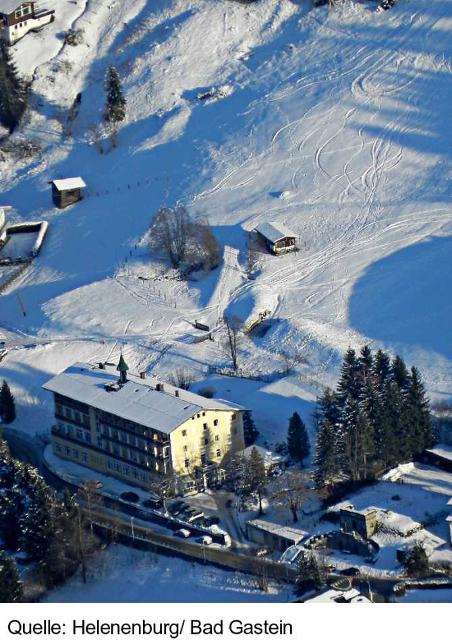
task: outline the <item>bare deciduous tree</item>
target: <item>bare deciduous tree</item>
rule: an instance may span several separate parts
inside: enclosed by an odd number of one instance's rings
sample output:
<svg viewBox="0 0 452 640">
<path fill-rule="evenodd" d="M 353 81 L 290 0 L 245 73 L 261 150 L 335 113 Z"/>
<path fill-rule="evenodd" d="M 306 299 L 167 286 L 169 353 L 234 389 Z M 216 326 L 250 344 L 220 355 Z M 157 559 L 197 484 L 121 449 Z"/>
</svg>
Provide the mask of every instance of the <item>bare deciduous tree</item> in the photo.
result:
<svg viewBox="0 0 452 640">
<path fill-rule="evenodd" d="M 157 475 L 151 480 L 150 487 L 150 492 L 155 495 L 161 500 L 165 514 L 168 514 L 168 500 L 175 495 L 177 483 L 177 479 L 175 473 L 170 473 L 161 476 Z"/>
<path fill-rule="evenodd" d="M 151 227 L 151 245 L 158 250 L 163 250 L 170 261 L 173 267 L 177 268 L 184 260 L 186 256 L 187 246 L 189 235 L 189 227 L 190 225 L 188 212 L 185 207 L 178 207 L 172 208 L 166 207 L 162 207 L 157 214 Z"/>
<path fill-rule="evenodd" d="M 234 370 L 238 370 L 238 351 L 243 335 L 243 323 L 237 316 L 228 316 L 224 315 L 224 322 L 226 330 L 226 346 L 229 354 L 230 354 Z"/>
<path fill-rule="evenodd" d="M 169 382 L 174 386 L 181 389 L 188 390 L 195 380 L 194 375 L 187 369 L 180 367 L 175 370 L 169 377 Z"/>
<path fill-rule="evenodd" d="M 179 206 L 174 208 L 162 207 L 157 214 L 151 226 L 150 235 L 150 241 L 151 247 L 165 255 L 170 261 L 174 268 L 183 269 L 188 272 L 197 269 L 203 269 L 210 270 L 218 266 L 220 259 L 219 245 L 206 218 L 191 219 L 186 207 Z"/>
<path fill-rule="evenodd" d="M 298 514 L 300 509 L 310 492 L 308 475 L 299 471 L 287 471 L 277 478 L 271 487 L 270 493 L 273 501 L 287 507 L 291 513 L 294 523 L 299 522 Z"/>
</svg>

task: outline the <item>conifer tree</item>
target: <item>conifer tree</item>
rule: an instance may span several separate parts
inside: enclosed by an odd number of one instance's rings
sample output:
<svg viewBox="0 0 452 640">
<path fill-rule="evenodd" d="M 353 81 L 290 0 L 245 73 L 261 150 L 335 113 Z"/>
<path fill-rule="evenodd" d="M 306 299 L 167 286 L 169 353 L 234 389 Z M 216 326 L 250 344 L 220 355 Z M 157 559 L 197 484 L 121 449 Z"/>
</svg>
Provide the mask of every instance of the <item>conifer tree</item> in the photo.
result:
<svg viewBox="0 0 452 640">
<path fill-rule="evenodd" d="M 2 420 L 6 424 L 11 424 L 15 419 L 16 415 L 14 398 L 10 390 L 8 383 L 4 379 L 2 386 L 0 390 L 0 416 Z"/>
<path fill-rule="evenodd" d="M 375 384 L 377 389 L 379 393 L 383 393 L 387 382 L 389 380 L 391 369 L 390 363 L 390 359 L 387 354 L 380 349 L 377 352 L 374 359 L 373 368 L 373 375 Z"/>
<path fill-rule="evenodd" d="M 256 440 L 259 434 L 259 432 L 256 427 L 250 410 L 246 410 L 243 414 L 243 422 L 244 436 L 245 446 L 249 446 L 253 444 Z"/>
<path fill-rule="evenodd" d="M 362 383 L 360 373 L 360 362 L 356 356 L 356 352 L 351 348 L 349 348 L 344 357 L 339 380 L 337 387 L 337 396 L 342 405 L 343 405 L 347 396 L 351 396 L 354 400 L 359 398 Z"/>
<path fill-rule="evenodd" d="M 398 386 L 401 391 L 405 391 L 407 389 L 409 382 L 408 370 L 407 369 L 405 363 L 401 357 L 398 354 L 393 360 L 391 364 L 391 375 L 392 379 Z"/>
<path fill-rule="evenodd" d="M 0 550 L 0 602 L 7 603 L 20 602 L 23 597 L 23 590 L 19 575 L 15 561 L 2 550 Z"/>
<path fill-rule="evenodd" d="M 414 422 L 412 429 L 413 446 L 412 451 L 413 455 L 417 455 L 434 444 L 434 436 L 430 410 L 430 404 L 426 394 L 425 387 L 422 381 L 420 373 L 416 367 L 412 367 L 409 376 L 409 388 L 407 394 L 407 405 L 413 416 Z"/>
<path fill-rule="evenodd" d="M 306 427 L 304 423 L 297 412 L 294 412 L 289 421 L 289 424 L 287 440 L 288 452 L 291 458 L 295 461 L 302 463 L 305 458 L 310 454 L 310 448 L 309 439 Z"/>
<path fill-rule="evenodd" d="M 367 381 L 371 375 L 372 371 L 373 363 L 373 356 L 370 347 L 366 344 L 361 350 L 359 358 L 359 364 L 361 371 L 362 384 L 366 384 Z"/>
<path fill-rule="evenodd" d="M 250 493 L 253 493 L 257 495 L 259 506 L 259 515 L 263 514 L 262 502 L 267 484 L 267 479 L 264 461 L 257 449 L 254 446 L 249 457 L 248 472 L 248 485 Z"/>
<path fill-rule="evenodd" d="M 319 428 L 316 445 L 315 460 L 314 482 L 317 489 L 321 490 L 333 485 L 339 474 L 339 463 L 337 454 L 335 426 L 326 418 L 321 424 Z"/>
<path fill-rule="evenodd" d="M 305 550 L 299 563 L 299 568 L 297 578 L 298 589 L 301 593 L 310 588 L 321 588 L 325 583 L 324 573 L 314 553 Z"/>
<path fill-rule="evenodd" d="M 0 123 L 12 133 L 18 125 L 26 108 L 28 99 L 28 88 L 26 84 L 19 76 L 17 69 L 5 40 L 0 38 Z"/>
<path fill-rule="evenodd" d="M 117 70 L 112 65 L 108 69 L 105 81 L 106 98 L 105 113 L 105 120 L 113 124 L 117 124 L 125 119 L 126 111 L 126 100 L 123 94 L 121 83 Z"/>
</svg>

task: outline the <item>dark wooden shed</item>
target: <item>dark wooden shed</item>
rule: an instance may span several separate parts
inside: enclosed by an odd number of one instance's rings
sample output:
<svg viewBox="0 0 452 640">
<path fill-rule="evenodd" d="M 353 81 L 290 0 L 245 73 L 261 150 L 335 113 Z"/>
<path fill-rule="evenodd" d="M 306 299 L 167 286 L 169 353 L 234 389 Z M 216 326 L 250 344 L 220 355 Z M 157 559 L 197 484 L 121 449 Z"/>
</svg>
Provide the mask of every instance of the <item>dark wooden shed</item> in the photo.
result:
<svg viewBox="0 0 452 640">
<path fill-rule="evenodd" d="M 73 178 L 59 179 L 51 182 L 52 188 L 52 198 L 54 203 L 57 207 L 62 209 L 81 200 L 83 196 L 82 189 L 86 187 L 86 185 L 82 178 L 78 177 Z"/>
<path fill-rule="evenodd" d="M 297 250 L 296 239 L 296 235 L 288 229 L 282 225 L 277 225 L 266 222 L 258 225 L 255 229 L 256 233 L 261 237 L 262 237 L 269 251 L 275 255 Z"/>
</svg>

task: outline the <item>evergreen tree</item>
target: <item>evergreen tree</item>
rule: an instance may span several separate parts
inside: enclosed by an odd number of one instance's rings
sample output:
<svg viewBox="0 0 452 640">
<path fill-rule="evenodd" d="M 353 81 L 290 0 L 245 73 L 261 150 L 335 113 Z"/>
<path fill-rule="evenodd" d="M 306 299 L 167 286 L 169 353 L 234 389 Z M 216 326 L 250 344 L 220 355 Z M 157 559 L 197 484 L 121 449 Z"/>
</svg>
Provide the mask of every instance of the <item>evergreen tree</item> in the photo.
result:
<svg viewBox="0 0 452 640">
<path fill-rule="evenodd" d="M 258 450 L 254 447 L 251 452 L 247 469 L 248 477 L 248 483 L 249 492 L 256 494 L 259 504 L 259 515 L 263 514 L 262 500 L 265 494 L 267 483 L 267 479 L 264 461 Z"/>
<path fill-rule="evenodd" d="M 407 389 L 409 382 L 408 370 L 407 369 L 405 363 L 401 357 L 397 355 L 393 360 L 391 364 L 391 378 L 397 385 L 401 391 L 405 391 Z"/>
<path fill-rule="evenodd" d="M 31 559 L 36 560 L 41 560 L 45 557 L 53 536 L 55 533 L 55 528 L 52 516 L 52 496 L 50 491 L 42 477 L 32 467 L 26 466 L 18 483 L 23 486 L 27 494 L 27 508 L 22 515 L 20 522 L 20 546 L 22 550 L 26 552 Z"/>
<path fill-rule="evenodd" d="M 339 474 L 339 466 L 337 452 L 335 426 L 326 418 L 322 423 L 319 428 L 316 445 L 314 479 L 315 485 L 318 490 L 324 489 L 334 484 Z"/>
<path fill-rule="evenodd" d="M 259 434 L 259 432 L 255 426 L 254 421 L 252 417 L 252 413 L 250 410 L 246 410 L 243 414 L 243 422 L 244 436 L 245 446 L 247 447 L 253 444 L 256 440 Z"/>
<path fill-rule="evenodd" d="M 414 545 L 405 558 L 404 565 L 407 575 L 411 577 L 423 577 L 429 574 L 429 561 L 425 550 L 421 543 L 418 543 Z"/>
<path fill-rule="evenodd" d="M 16 416 L 14 398 L 6 381 L 4 379 L 2 386 L 0 390 L 0 416 L 2 420 L 6 425 L 14 421 Z"/>
<path fill-rule="evenodd" d="M 28 97 L 28 88 L 25 82 L 19 77 L 18 72 L 10 51 L 5 41 L 0 38 L 0 123 L 12 133 L 18 125 L 27 105 Z"/>
<path fill-rule="evenodd" d="M 360 362 L 356 356 L 356 352 L 351 348 L 349 348 L 344 357 L 339 380 L 337 387 L 337 396 L 342 407 L 345 403 L 345 399 L 349 396 L 354 399 L 358 399 L 360 394 L 362 383 L 360 374 L 361 372 Z"/>
<path fill-rule="evenodd" d="M 374 383 L 379 393 L 383 393 L 386 385 L 390 377 L 391 369 L 390 359 L 388 355 L 384 352 L 382 350 L 378 350 L 375 356 L 373 365 L 373 369 L 372 374 L 374 379 Z"/>
<path fill-rule="evenodd" d="M 0 602 L 7 603 L 20 602 L 23 597 L 23 591 L 22 584 L 20 580 L 15 561 L 11 558 L 2 550 L 0 550 Z"/>
<path fill-rule="evenodd" d="M 412 451 L 413 455 L 417 455 L 434 444 L 434 435 L 430 411 L 430 404 L 419 372 L 416 367 L 412 367 L 409 377 L 409 386 L 407 394 L 407 406 L 412 416 L 413 422 L 411 431 L 412 437 Z"/>
<path fill-rule="evenodd" d="M 125 119 L 126 111 L 126 100 L 123 94 L 119 75 L 115 67 L 111 66 L 108 69 L 105 81 L 106 98 L 105 115 L 106 121 L 115 124 L 119 123 Z"/>
<path fill-rule="evenodd" d="M 304 551 L 298 566 L 297 583 L 299 593 L 302 593 L 309 589 L 322 587 L 325 583 L 325 577 L 321 567 L 314 553 L 308 551 Z"/>
<path fill-rule="evenodd" d="M 359 358 L 359 364 L 361 372 L 362 384 L 366 384 L 367 381 L 371 375 L 373 366 L 373 356 L 370 347 L 366 344 L 361 350 Z"/>
<path fill-rule="evenodd" d="M 310 454 L 310 448 L 309 439 L 306 427 L 304 423 L 297 412 L 294 412 L 289 421 L 288 433 L 287 440 L 288 452 L 291 458 L 296 461 L 301 463 Z"/>
</svg>

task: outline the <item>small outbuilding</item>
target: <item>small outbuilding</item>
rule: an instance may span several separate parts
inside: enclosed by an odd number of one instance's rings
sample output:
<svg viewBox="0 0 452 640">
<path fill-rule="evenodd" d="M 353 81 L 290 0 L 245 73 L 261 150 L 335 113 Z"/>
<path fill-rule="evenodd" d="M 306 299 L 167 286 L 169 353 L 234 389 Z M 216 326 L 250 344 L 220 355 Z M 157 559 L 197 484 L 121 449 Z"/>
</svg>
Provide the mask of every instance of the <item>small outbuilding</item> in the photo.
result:
<svg viewBox="0 0 452 640">
<path fill-rule="evenodd" d="M 255 229 L 256 233 L 263 239 L 269 251 L 275 255 L 279 255 L 285 253 L 297 250 L 296 238 L 297 238 L 296 234 L 283 225 L 265 222 L 258 225 Z"/>
<path fill-rule="evenodd" d="M 283 552 L 290 547 L 298 544 L 307 536 L 307 532 L 293 527 L 289 527 L 259 519 L 249 520 L 246 524 L 246 534 L 248 539 L 256 544 L 263 545 L 273 550 L 278 550 Z"/>
<path fill-rule="evenodd" d="M 341 530 L 347 533 L 358 533 L 363 539 L 369 539 L 375 532 L 377 528 L 377 509 L 373 508 L 369 508 L 361 510 L 355 509 L 352 504 L 340 509 L 340 524 Z"/>
<path fill-rule="evenodd" d="M 51 182 L 52 188 L 52 198 L 54 203 L 57 207 L 62 209 L 81 200 L 83 196 L 81 191 L 87 186 L 81 177 L 75 177 L 73 178 L 68 178 L 55 180 Z"/>
</svg>

